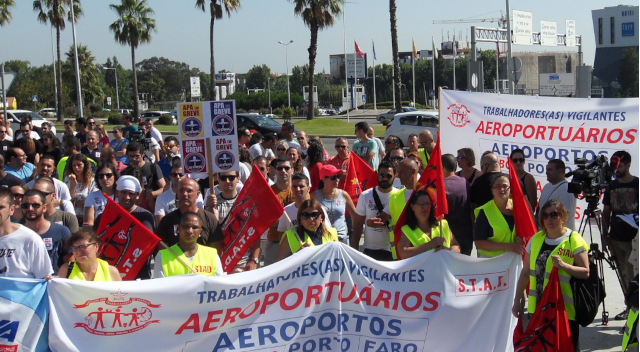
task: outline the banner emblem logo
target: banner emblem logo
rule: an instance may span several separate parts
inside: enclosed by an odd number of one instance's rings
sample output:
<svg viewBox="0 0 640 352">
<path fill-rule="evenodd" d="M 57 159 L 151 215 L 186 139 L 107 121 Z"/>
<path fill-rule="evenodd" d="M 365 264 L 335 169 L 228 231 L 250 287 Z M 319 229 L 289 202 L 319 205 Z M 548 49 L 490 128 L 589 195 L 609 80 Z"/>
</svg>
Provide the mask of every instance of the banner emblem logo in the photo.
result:
<svg viewBox="0 0 640 352">
<path fill-rule="evenodd" d="M 198 118 L 194 117 L 188 117 L 183 121 L 182 125 L 183 133 L 188 137 L 195 137 L 199 136 L 202 130 L 202 124 L 200 120 Z"/>
<path fill-rule="evenodd" d="M 215 158 L 215 161 L 219 168 L 225 170 L 229 169 L 234 165 L 234 161 L 235 159 L 232 153 L 225 151 L 218 153 Z"/>
<path fill-rule="evenodd" d="M 447 107 L 449 114 L 447 118 L 453 126 L 458 127 L 463 127 L 470 122 L 469 116 L 468 116 L 471 111 L 463 104 L 457 102 Z"/>
<path fill-rule="evenodd" d="M 234 124 L 233 120 L 230 116 L 226 115 L 218 115 L 213 119 L 212 126 L 213 131 L 215 135 L 228 135 L 233 133 Z"/>
<path fill-rule="evenodd" d="M 145 299 L 133 297 L 126 299 L 128 293 L 124 293 L 119 290 L 116 292 L 110 293 L 111 297 L 103 297 L 96 299 L 85 301 L 84 303 L 74 305 L 74 309 L 83 309 L 86 313 L 85 322 L 79 322 L 75 323 L 74 328 L 83 328 L 92 335 L 109 336 L 122 335 L 132 333 L 143 329 L 153 323 L 159 323 L 159 320 L 153 320 L 153 309 L 161 307 Z"/>
</svg>

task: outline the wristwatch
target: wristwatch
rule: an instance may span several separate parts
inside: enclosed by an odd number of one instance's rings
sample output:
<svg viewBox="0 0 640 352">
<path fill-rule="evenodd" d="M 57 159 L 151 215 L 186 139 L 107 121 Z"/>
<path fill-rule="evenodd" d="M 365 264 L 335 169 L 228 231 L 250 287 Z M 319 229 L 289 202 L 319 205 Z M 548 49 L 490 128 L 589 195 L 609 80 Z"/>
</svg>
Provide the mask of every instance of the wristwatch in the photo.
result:
<svg viewBox="0 0 640 352">
<path fill-rule="evenodd" d="M 251 259 L 254 263 L 259 264 L 259 259 L 257 258 L 253 258 Z"/>
</svg>

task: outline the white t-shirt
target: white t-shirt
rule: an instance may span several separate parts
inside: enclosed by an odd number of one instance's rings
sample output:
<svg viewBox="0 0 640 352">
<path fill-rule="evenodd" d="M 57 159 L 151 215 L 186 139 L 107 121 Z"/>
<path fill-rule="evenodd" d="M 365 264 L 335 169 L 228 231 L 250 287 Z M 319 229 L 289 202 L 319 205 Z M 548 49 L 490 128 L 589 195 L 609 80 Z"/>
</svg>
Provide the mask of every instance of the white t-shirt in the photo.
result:
<svg viewBox="0 0 640 352">
<path fill-rule="evenodd" d="M 54 184 L 54 188 L 56 195 L 56 199 L 61 200 L 70 201 L 71 198 L 68 186 L 63 182 L 56 178 L 52 178 Z M 35 180 L 31 180 L 26 184 L 29 189 L 32 189 L 35 182 Z M 72 210 L 62 209 L 64 211 L 68 211 L 73 212 L 73 207 L 71 206 L 68 208 Z M 66 209 L 66 203 L 65 206 Z"/>
<path fill-rule="evenodd" d="M 162 266 L 162 261 L 161 252 L 158 252 L 155 258 L 153 278 L 163 278 L 165 277 Z M 219 256 L 216 256 L 217 263 L 216 264 L 216 271 L 215 276 L 222 276 L 226 275 L 223 270 L 223 267 Z M 194 257 L 187 257 L 188 263 L 192 263 Z"/>
<path fill-rule="evenodd" d="M 32 278 L 41 279 L 48 275 L 53 275 L 53 270 L 45 244 L 41 237 L 33 231 L 21 224 L 16 231 L 0 237 L 0 277 L 27 278 Z"/>
<path fill-rule="evenodd" d="M 31 130 L 33 131 L 30 131 L 30 135 L 31 139 L 38 140 L 40 139 L 40 135 L 35 131 Z M 16 138 L 15 139 L 15 140 L 19 140 L 19 139 L 23 138 L 21 131 Z"/>
<path fill-rule="evenodd" d="M 301 147 L 300 144 L 294 139 L 291 141 L 286 140 L 287 143 L 289 147 L 295 147 L 299 152 Z"/>
<path fill-rule="evenodd" d="M 568 183 L 566 180 L 562 180 L 561 182 L 555 185 L 548 183 L 543 187 L 539 200 L 539 210 L 550 199 L 556 199 L 565 206 L 568 212 L 568 218 L 565 226 L 576 231 L 575 222 L 576 198 L 573 194 L 568 192 Z"/>
<path fill-rule="evenodd" d="M 249 148 L 250 156 L 252 160 L 260 156 L 263 156 L 267 158 L 267 159 L 271 158 L 275 158 L 275 156 L 273 152 L 270 148 L 264 148 L 260 143 L 256 143 Z"/>
<path fill-rule="evenodd" d="M 99 215 L 103 213 L 108 201 L 101 190 L 97 190 L 90 193 L 85 200 L 85 208 L 92 207 L 94 208 L 94 222 Z M 114 193 L 113 199 L 117 201 Z"/>
<path fill-rule="evenodd" d="M 365 225 L 364 230 L 364 248 L 375 250 L 385 250 L 390 251 L 389 230 L 385 228 L 379 229 L 370 227 Z M 356 213 L 361 216 L 364 216 L 366 220 L 378 216 L 378 212 L 373 195 L 373 189 L 368 189 L 360 195 L 356 209 Z M 394 188 L 389 192 L 387 193 L 380 192 L 379 187 L 374 187 L 380 199 L 383 209 L 388 205 L 391 194 L 391 192 L 398 190 Z"/>
<path fill-rule="evenodd" d="M 176 196 L 171 187 L 169 189 L 158 196 L 156 200 L 154 211 L 154 215 L 159 215 L 164 216 L 177 209 L 176 202 Z M 203 198 L 201 193 L 196 200 L 196 204 L 198 208 L 204 209 L 204 203 Z"/>
<path fill-rule="evenodd" d="M 246 182 L 250 174 L 251 170 L 242 162 L 240 162 L 239 165 L 239 178 L 242 183 Z"/>
<path fill-rule="evenodd" d="M 278 225 L 277 232 L 284 232 L 288 230 L 293 228 L 298 225 L 297 218 L 298 208 L 295 202 L 284 207 L 285 212 L 281 216 L 278 221 Z M 325 221 L 325 227 L 332 227 L 331 223 L 327 214 L 324 208 L 323 209 Z M 289 219 L 285 216 L 285 213 L 288 215 Z"/>
<path fill-rule="evenodd" d="M 156 127 L 152 127 L 150 132 L 151 136 L 152 137 L 156 139 L 156 141 L 162 141 L 163 139 L 163 138 L 160 132 Z"/>
</svg>

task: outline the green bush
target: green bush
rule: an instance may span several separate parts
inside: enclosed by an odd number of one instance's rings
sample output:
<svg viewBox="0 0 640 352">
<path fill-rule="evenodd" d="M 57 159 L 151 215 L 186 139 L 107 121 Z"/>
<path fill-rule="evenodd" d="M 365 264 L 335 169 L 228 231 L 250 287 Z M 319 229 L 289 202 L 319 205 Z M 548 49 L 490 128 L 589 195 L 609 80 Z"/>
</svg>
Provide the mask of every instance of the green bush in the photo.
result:
<svg viewBox="0 0 640 352">
<path fill-rule="evenodd" d="M 107 120 L 109 125 L 118 125 L 122 124 L 121 119 L 122 115 L 116 112 L 112 112 L 108 114 Z"/>
<path fill-rule="evenodd" d="M 290 121 L 293 116 L 295 115 L 295 111 L 293 108 L 289 107 L 284 107 L 282 113 L 283 118 Z"/>
<path fill-rule="evenodd" d="M 158 124 L 165 125 L 172 125 L 173 123 L 173 117 L 169 114 L 162 114 L 158 120 Z"/>
</svg>

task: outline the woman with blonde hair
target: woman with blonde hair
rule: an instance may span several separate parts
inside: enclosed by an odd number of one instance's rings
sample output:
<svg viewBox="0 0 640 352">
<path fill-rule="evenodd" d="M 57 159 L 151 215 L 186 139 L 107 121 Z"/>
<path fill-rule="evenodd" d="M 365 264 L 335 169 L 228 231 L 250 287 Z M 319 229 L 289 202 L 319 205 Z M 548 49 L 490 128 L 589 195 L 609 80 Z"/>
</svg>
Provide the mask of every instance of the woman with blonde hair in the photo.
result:
<svg viewBox="0 0 640 352">
<path fill-rule="evenodd" d="M 81 154 L 75 154 L 70 156 L 67 162 L 64 174 L 65 184 L 68 186 L 79 224 L 83 224 L 84 214 L 84 206 L 85 200 L 89 194 L 97 189 L 93 175 L 91 164 L 85 155 Z"/>
<path fill-rule="evenodd" d="M 100 242 L 95 233 L 91 231 L 80 231 L 71 235 L 67 243 L 71 252 L 73 253 L 75 261 L 61 266 L 58 272 L 58 276 L 62 278 L 68 278 L 73 280 L 92 281 L 122 281 L 118 269 L 105 261 L 98 258 Z"/>
<path fill-rule="evenodd" d="M 108 135 L 102 123 L 98 123 L 96 126 L 96 130 L 98 133 L 99 141 L 98 145 L 100 149 L 101 148 L 110 144 L 110 140 Z"/>
</svg>

